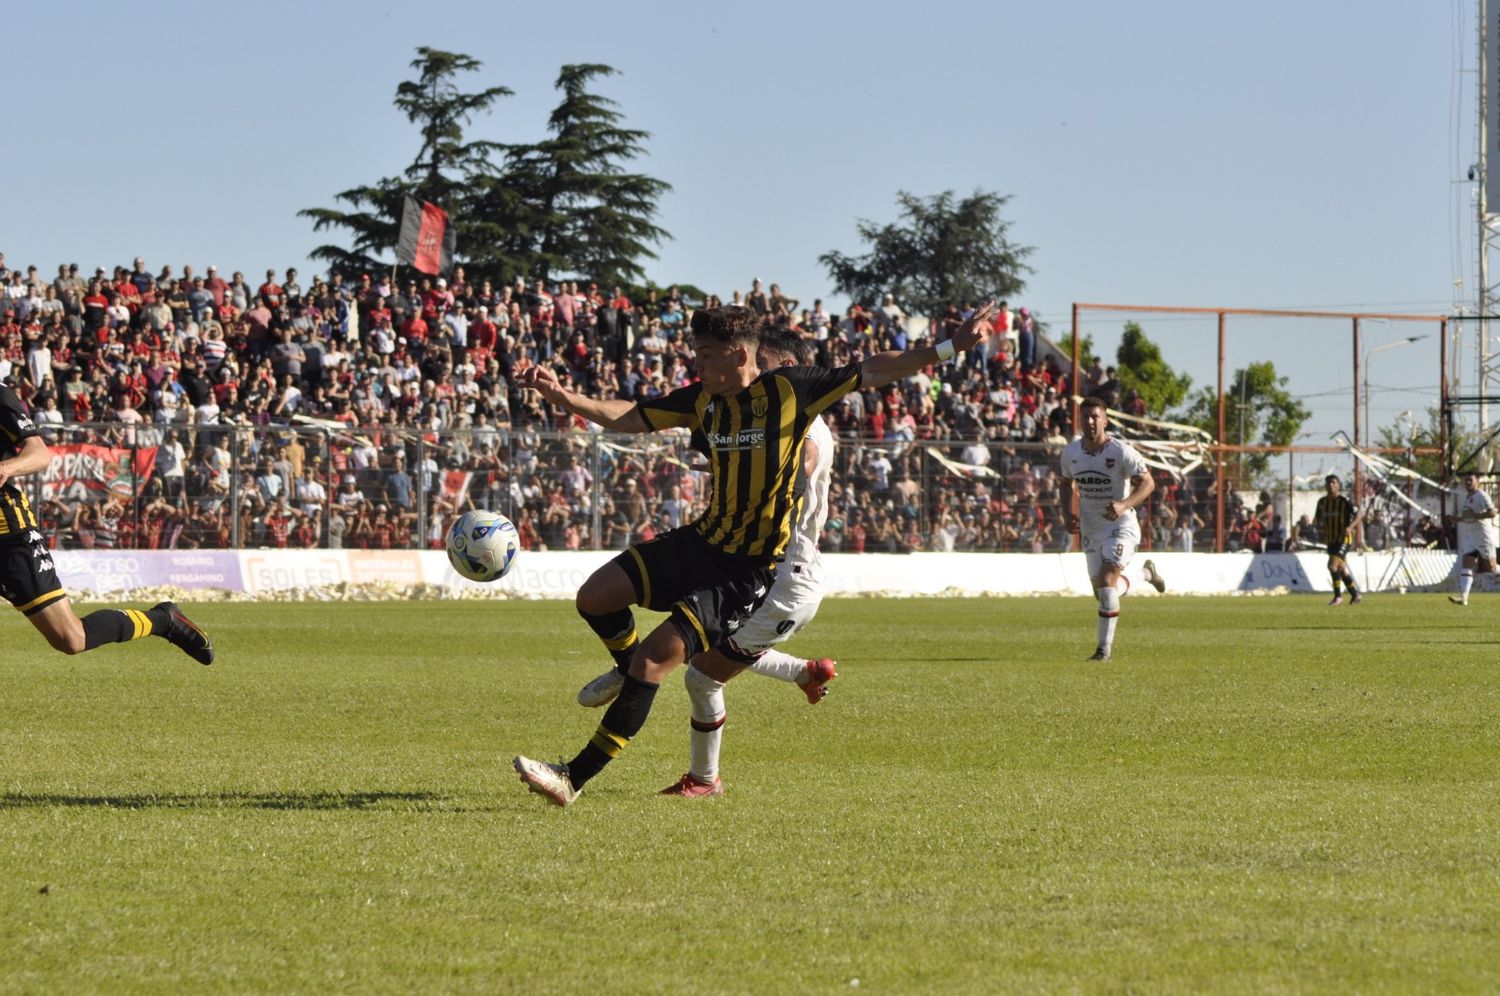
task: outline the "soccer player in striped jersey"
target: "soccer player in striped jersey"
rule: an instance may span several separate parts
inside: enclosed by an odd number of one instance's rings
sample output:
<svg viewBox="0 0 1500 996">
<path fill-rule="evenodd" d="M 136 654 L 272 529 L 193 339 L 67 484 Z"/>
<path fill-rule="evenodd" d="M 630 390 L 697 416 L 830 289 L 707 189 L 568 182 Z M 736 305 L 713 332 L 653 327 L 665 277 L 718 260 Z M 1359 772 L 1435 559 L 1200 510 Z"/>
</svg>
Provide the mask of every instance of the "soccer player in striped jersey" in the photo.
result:
<svg viewBox="0 0 1500 996">
<path fill-rule="evenodd" d="M 1341 482 L 1337 475 L 1329 474 L 1325 479 L 1326 494 L 1316 504 L 1314 516 L 1321 528 L 1328 558 L 1328 566 L 1334 594 L 1329 605 L 1340 605 L 1343 601 L 1341 583 L 1347 587 L 1351 597 L 1351 604 L 1358 604 L 1363 600 L 1345 560 L 1352 541 L 1353 531 L 1361 519 L 1362 513 L 1347 496 L 1341 494 Z"/>
<path fill-rule="evenodd" d="M 829 370 L 816 367 L 784 367 L 762 372 L 756 360 L 762 321 L 742 306 L 699 309 L 691 320 L 695 370 L 701 380 L 658 399 L 641 402 L 591 398 L 565 389 L 548 366 L 527 370 L 525 386 L 537 389 L 550 403 L 612 431 L 640 433 L 680 426 L 701 431 L 709 445 L 711 481 L 707 506 L 697 521 L 632 547 L 589 576 L 575 600 L 580 613 L 626 673 L 619 692 L 584 748 L 568 764 L 552 764 L 517 755 L 513 764 L 526 786 L 561 807 L 572 803 L 583 786 L 619 754 L 643 726 L 661 680 L 685 660 L 722 643 L 760 604 L 774 580 L 774 564 L 784 553 L 791 538 L 802 442 L 813 421 L 845 394 L 862 386 L 881 387 L 983 341 L 994 304 L 978 308 L 949 341 L 930 347 L 878 354 L 859 364 Z M 643 641 L 636 634 L 632 605 L 670 613 Z"/>
<path fill-rule="evenodd" d="M 1459 595 L 1449 595 L 1450 601 L 1462 605 L 1467 605 L 1476 569 L 1485 574 L 1496 571 L 1496 548 L 1494 528 L 1497 509 L 1489 495 L 1481 489 L 1479 475 L 1471 470 L 1463 476 L 1466 492 L 1460 508 L 1457 541 L 1462 558 L 1459 576 Z"/>
<path fill-rule="evenodd" d="M 92 650 L 106 644 L 129 642 L 148 636 L 161 636 L 205 666 L 214 662 L 214 651 L 208 637 L 168 600 L 148 610 L 101 608 L 82 618 L 75 613 L 56 573 L 52 557 L 26 493 L 17 484 L 16 479 L 43 471 L 51 460 L 50 450 L 15 391 L 0 383 L 0 596 L 10 602 L 47 640 L 54 649 L 70 655 Z"/>
<path fill-rule="evenodd" d="M 685 797 L 717 796 L 723 793 L 719 764 L 726 711 L 723 692 L 725 684 L 745 669 L 799 686 L 810 704 L 818 704 L 827 693 L 827 683 L 836 677 L 836 662 L 829 658 L 803 659 L 775 649 L 814 618 L 824 596 L 824 571 L 817 544 L 828 515 L 828 494 L 836 442 L 824 419 L 813 420 L 802 446 L 802 489 L 791 538 L 766 599 L 724 644 L 693 657 L 683 674 L 691 705 L 690 770 L 660 794 Z M 764 332 L 757 363 L 764 370 L 812 363 L 811 345 L 796 332 L 781 327 Z M 578 694 L 582 705 L 600 704 L 585 696 L 608 694 L 622 676 L 612 670 L 589 684 Z"/>
</svg>

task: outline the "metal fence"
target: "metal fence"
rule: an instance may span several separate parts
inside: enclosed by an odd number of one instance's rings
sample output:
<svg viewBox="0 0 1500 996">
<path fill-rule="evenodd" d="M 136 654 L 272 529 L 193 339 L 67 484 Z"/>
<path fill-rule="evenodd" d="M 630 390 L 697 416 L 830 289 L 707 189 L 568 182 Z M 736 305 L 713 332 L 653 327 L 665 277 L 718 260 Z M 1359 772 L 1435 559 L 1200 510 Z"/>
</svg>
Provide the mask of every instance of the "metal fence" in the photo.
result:
<svg viewBox="0 0 1500 996">
<path fill-rule="evenodd" d="M 620 436 L 584 429 L 560 432 L 482 423 L 460 432 L 415 432 L 391 427 L 209 425 L 91 424 L 46 427 L 54 459 L 45 473 L 26 479 L 34 507 L 55 548 L 431 548 L 440 546 L 446 524 L 469 506 L 499 510 L 515 520 L 528 549 L 620 549 L 691 520 L 701 511 L 709 476 L 684 432 Z M 822 547 L 829 552 L 889 552 L 966 550 L 1040 552 L 1071 550 L 1074 541 L 1064 527 L 1057 444 L 840 438 Z M 1157 491 L 1140 512 L 1144 550 L 1212 550 L 1215 537 L 1213 475 L 1206 469 L 1186 477 L 1157 471 Z M 1298 539 L 1309 546 L 1317 537 L 1289 537 L 1248 501 L 1233 495 L 1226 512 L 1226 548 L 1279 549 Z"/>
</svg>

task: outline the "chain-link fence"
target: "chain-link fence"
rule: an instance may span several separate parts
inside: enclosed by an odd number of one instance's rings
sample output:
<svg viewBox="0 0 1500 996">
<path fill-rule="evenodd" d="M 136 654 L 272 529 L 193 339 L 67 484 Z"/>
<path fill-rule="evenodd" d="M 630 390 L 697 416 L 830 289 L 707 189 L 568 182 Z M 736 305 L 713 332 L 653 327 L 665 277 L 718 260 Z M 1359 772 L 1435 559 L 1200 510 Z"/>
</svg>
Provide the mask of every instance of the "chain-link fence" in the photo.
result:
<svg viewBox="0 0 1500 996">
<path fill-rule="evenodd" d="M 700 512 L 710 484 L 704 460 L 690 450 L 686 432 L 618 435 L 583 429 L 563 433 L 480 421 L 462 432 L 412 432 L 335 426 L 89 424 L 46 427 L 54 457 L 48 471 L 27 479 L 33 505 L 55 548 L 430 548 L 440 546 L 445 525 L 469 506 L 498 510 L 515 520 L 528 549 L 620 549 L 692 520 Z M 1072 549 L 1074 539 L 1065 529 L 1058 444 L 874 439 L 845 436 L 839 439 L 823 548 L 830 552 L 988 551 L 1054 552 Z M 1212 551 L 1217 504 L 1211 466 L 1182 476 L 1158 469 L 1156 492 L 1139 511 L 1145 550 Z M 1226 549 L 1274 550 L 1319 540 L 1278 517 L 1254 496 L 1226 495 Z"/>
</svg>

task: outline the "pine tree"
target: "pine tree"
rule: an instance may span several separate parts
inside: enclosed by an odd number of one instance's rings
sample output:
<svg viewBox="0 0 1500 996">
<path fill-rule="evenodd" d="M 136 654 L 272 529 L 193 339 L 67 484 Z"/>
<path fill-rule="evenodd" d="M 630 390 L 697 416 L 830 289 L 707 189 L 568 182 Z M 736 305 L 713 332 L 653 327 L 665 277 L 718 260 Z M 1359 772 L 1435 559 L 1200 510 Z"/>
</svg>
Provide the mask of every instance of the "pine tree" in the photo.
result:
<svg viewBox="0 0 1500 996">
<path fill-rule="evenodd" d="M 468 56 L 420 46 L 410 66 L 419 72 L 416 79 L 399 83 L 394 102 L 419 129 L 423 142 L 414 160 L 400 176 L 383 178 L 370 185 L 355 187 L 334 196 L 354 209 L 308 208 L 298 214 L 313 219 L 315 232 L 337 227 L 351 232 L 351 248 L 326 243 L 311 251 L 311 257 L 348 276 L 378 271 L 390 265 L 381 259 L 396 245 L 405 194 L 436 204 L 448 212 L 451 224 L 456 225 L 459 253 L 467 258 L 483 258 L 481 229 L 471 208 L 468 190 L 474 177 L 493 174 L 493 159 L 506 148 L 492 141 L 466 141 L 464 127 L 477 115 L 487 112 L 498 98 L 514 94 L 508 87 L 496 86 L 472 93 L 458 89 L 458 74 L 480 71 L 482 63 Z"/>
<path fill-rule="evenodd" d="M 669 235 L 654 223 L 658 199 L 672 187 L 666 182 L 626 170 L 626 163 L 643 155 L 648 132 L 621 127 L 616 102 L 588 91 L 591 81 L 616 74 L 613 68 L 596 63 L 563 66 L 555 86 L 564 96 L 549 118 L 550 138 L 534 144 L 511 147 L 505 172 L 484 182 L 481 197 L 485 203 L 498 202 L 515 211 L 514 230 L 529 242 L 530 275 L 548 281 L 559 276 L 591 277 L 604 285 L 636 283 L 644 274 L 642 260 L 657 258 L 651 247 Z"/>
</svg>

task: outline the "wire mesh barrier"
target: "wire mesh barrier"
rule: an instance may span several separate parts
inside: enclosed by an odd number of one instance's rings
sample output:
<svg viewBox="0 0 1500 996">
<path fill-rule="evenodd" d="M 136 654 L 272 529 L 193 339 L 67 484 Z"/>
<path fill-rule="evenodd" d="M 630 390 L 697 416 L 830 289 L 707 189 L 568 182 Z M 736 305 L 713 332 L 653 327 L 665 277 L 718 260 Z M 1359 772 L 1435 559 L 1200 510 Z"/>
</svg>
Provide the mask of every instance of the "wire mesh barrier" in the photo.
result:
<svg viewBox="0 0 1500 996">
<path fill-rule="evenodd" d="M 690 521 L 701 511 L 710 485 L 704 461 L 691 450 L 686 432 L 628 435 L 479 424 L 461 432 L 354 431 L 315 426 L 99 424 L 48 426 L 53 458 L 48 470 L 25 481 L 43 527 L 55 549 L 436 548 L 448 523 L 471 506 L 503 512 L 515 521 L 527 549 L 574 550 L 620 549 Z M 886 439 L 844 436 L 838 441 L 823 550 L 848 553 L 934 551 L 1063 552 L 1075 545 L 1064 524 L 1065 483 L 1058 472 L 1059 443 Z M 1215 478 L 1201 443 L 1177 453 L 1139 439 L 1149 449 L 1156 490 L 1139 512 L 1144 550 L 1212 551 L 1217 533 Z M 1262 551 L 1313 547 L 1322 542 L 1311 522 L 1295 514 L 1310 492 L 1226 494 L 1225 549 Z M 1452 548 L 1442 517 L 1416 514 L 1413 503 L 1372 494 L 1365 543 L 1375 549 L 1404 545 Z"/>
</svg>

